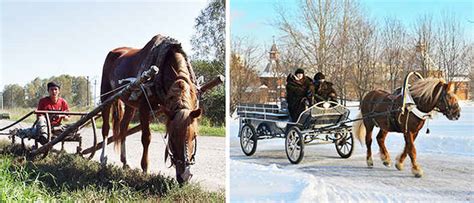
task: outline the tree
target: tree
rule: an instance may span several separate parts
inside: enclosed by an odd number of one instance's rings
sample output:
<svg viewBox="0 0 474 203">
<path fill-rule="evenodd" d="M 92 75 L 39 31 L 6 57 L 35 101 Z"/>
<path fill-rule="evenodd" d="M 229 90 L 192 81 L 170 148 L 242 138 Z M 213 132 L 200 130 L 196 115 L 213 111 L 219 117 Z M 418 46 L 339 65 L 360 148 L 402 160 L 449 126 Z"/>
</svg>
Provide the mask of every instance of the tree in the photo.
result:
<svg viewBox="0 0 474 203">
<path fill-rule="evenodd" d="M 469 70 L 470 65 L 469 58 L 471 53 L 472 47 L 462 36 L 464 36 L 464 31 L 461 27 L 460 24 L 454 16 L 455 15 L 444 14 L 442 19 L 441 24 L 438 29 L 439 34 L 437 39 L 438 45 L 438 49 L 437 51 L 439 68 L 444 71 L 446 80 L 451 81 L 456 77 L 467 77 Z"/>
<path fill-rule="evenodd" d="M 6 85 L 3 91 L 3 99 L 4 107 L 7 108 L 13 108 L 24 107 L 25 105 L 25 93 L 24 88 L 17 84 L 9 84 L 11 85 Z"/>
<path fill-rule="evenodd" d="M 360 102 L 366 93 L 374 88 L 376 65 L 376 60 L 378 55 L 377 44 L 377 36 L 375 31 L 375 27 L 372 23 L 365 19 L 359 18 L 356 23 L 356 26 L 352 35 L 351 35 L 353 43 L 354 50 L 354 54 L 353 73 L 354 76 L 352 81 L 356 91 L 355 91 Z"/>
<path fill-rule="evenodd" d="M 382 57 L 382 63 L 387 69 L 389 85 L 385 88 L 393 90 L 400 84 L 398 82 L 402 80 L 401 74 L 403 70 L 403 62 L 405 50 L 406 38 L 406 32 L 402 24 L 398 19 L 392 18 L 386 18 L 385 21 L 384 27 L 382 31 L 382 42 L 383 46 Z"/>
<path fill-rule="evenodd" d="M 231 85 L 230 90 L 231 96 L 230 107 L 230 111 L 233 112 L 238 103 L 246 102 L 250 102 L 256 97 L 244 97 L 246 93 L 250 93 L 250 88 L 254 87 L 259 84 L 259 80 L 256 73 L 255 68 L 261 60 L 263 56 L 258 51 L 258 46 L 256 45 L 246 38 L 240 38 L 234 37 L 232 41 L 232 47 L 230 63 L 230 83 Z"/>
<path fill-rule="evenodd" d="M 212 89 L 205 93 L 201 99 L 201 107 L 203 108 L 205 117 L 209 118 L 212 124 L 219 125 L 224 124 L 225 118 L 225 90 L 224 85 L 220 85 Z M 211 62 L 203 60 L 196 60 L 191 62 L 194 69 L 196 75 L 202 76 L 206 82 L 212 79 L 216 76 L 224 73 L 219 73 L 220 69 L 215 67 L 220 67 L 220 62 L 216 61 L 215 60 Z"/>
<path fill-rule="evenodd" d="M 212 0 L 206 8 L 202 10 L 200 15 L 196 19 L 196 23 L 195 28 L 197 33 L 192 37 L 191 43 L 196 54 L 200 58 L 210 60 L 216 60 L 220 62 L 223 67 L 225 60 L 225 0 Z"/>
</svg>

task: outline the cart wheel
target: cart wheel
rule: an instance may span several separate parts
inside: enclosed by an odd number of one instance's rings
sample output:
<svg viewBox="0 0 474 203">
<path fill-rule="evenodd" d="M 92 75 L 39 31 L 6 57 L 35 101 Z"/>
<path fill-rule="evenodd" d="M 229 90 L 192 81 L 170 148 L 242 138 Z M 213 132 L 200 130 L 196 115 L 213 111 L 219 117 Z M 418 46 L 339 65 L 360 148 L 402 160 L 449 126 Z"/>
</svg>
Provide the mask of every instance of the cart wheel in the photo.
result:
<svg viewBox="0 0 474 203">
<path fill-rule="evenodd" d="M 249 124 L 245 124 L 242 128 L 240 134 L 240 142 L 242 150 L 243 151 L 245 155 L 250 156 L 254 154 L 256 150 L 257 146 L 257 137 L 256 132 L 253 126 Z"/>
<path fill-rule="evenodd" d="M 297 126 L 292 126 L 287 132 L 285 142 L 285 148 L 287 156 L 289 160 L 292 164 L 298 164 L 303 159 L 304 153 L 304 140 L 302 135 L 300 131 Z"/>
<path fill-rule="evenodd" d="M 336 149 L 341 158 L 349 158 L 351 155 L 353 151 L 353 147 L 354 143 L 353 140 L 353 136 L 352 132 L 347 131 L 347 132 L 340 133 L 336 133 L 336 137 L 338 137 L 338 138 L 335 142 Z"/>
</svg>

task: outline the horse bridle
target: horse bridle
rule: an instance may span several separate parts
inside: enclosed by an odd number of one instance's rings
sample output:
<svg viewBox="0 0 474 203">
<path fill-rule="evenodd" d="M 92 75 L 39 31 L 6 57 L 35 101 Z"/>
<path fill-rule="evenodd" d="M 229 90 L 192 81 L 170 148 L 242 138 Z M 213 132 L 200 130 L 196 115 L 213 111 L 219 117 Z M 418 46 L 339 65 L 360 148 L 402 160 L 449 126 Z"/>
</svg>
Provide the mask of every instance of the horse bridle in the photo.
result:
<svg viewBox="0 0 474 203">
<path fill-rule="evenodd" d="M 194 165 L 195 163 L 195 157 L 197 150 L 197 135 L 194 135 L 194 146 L 193 153 L 189 159 L 188 154 L 188 142 L 186 138 L 186 142 L 184 146 L 184 160 L 176 159 L 172 152 L 170 144 L 171 141 L 168 142 L 166 147 L 167 153 L 170 158 L 171 162 L 172 163 L 170 167 L 173 165 L 181 164 L 185 164 L 185 166 Z M 197 89 L 197 85 L 193 83 L 187 78 L 183 76 L 177 76 L 176 80 L 183 80 L 187 83 L 193 86 Z M 176 113 L 185 108 L 181 108 L 174 111 L 173 115 L 177 114 Z M 199 103 L 197 102 L 195 107 L 199 107 Z M 164 136 L 168 137 L 168 133 Z"/>
</svg>

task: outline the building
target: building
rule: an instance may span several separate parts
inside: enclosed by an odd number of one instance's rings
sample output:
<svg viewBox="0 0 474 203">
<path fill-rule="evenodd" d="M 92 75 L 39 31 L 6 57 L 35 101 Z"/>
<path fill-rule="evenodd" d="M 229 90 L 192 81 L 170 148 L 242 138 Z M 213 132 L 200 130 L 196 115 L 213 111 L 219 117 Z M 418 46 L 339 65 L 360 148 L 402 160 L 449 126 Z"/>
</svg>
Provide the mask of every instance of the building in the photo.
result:
<svg viewBox="0 0 474 203">
<path fill-rule="evenodd" d="M 263 103 L 271 103 L 279 101 L 286 96 L 285 81 L 286 77 L 283 73 L 281 65 L 280 66 L 279 52 L 276 45 L 274 41 L 269 52 L 268 62 L 264 69 L 258 73 L 258 75 L 261 84 L 259 88 L 259 94 L 261 95 L 260 100 Z"/>
</svg>

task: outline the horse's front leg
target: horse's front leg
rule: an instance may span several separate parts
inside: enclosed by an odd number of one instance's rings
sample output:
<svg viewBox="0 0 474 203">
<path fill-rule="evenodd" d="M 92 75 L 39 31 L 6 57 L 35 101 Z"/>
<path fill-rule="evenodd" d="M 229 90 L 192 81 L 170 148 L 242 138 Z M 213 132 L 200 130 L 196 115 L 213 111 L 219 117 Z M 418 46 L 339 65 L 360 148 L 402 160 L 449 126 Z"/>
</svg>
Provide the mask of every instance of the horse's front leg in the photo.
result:
<svg viewBox="0 0 474 203">
<path fill-rule="evenodd" d="M 142 133 L 142 139 L 141 139 L 143 147 L 143 152 L 141 162 L 141 166 L 144 173 L 148 173 L 148 165 L 149 161 L 148 156 L 148 151 L 149 145 L 151 141 L 151 135 L 149 126 L 150 122 L 150 113 L 147 108 L 140 108 L 140 122 Z"/>
<path fill-rule="evenodd" d="M 397 169 L 401 171 L 402 170 L 404 169 L 404 163 L 403 163 L 406 158 L 408 154 L 408 151 L 407 142 L 404 147 L 404 148 L 403 152 L 396 157 L 396 163 L 395 165 Z M 419 133 L 415 133 L 413 139 L 413 141 L 415 141 L 418 134 Z"/>
<path fill-rule="evenodd" d="M 124 115 L 122 121 L 120 125 L 120 131 L 119 139 L 121 139 L 121 161 L 123 164 L 123 168 L 130 168 L 128 164 L 127 165 L 126 154 L 126 143 L 125 145 L 127 135 L 128 127 L 132 118 L 133 118 L 135 111 L 133 108 L 126 105 Z"/>
<path fill-rule="evenodd" d="M 388 131 L 381 129 L 380 130 L 377 136 L 377 140 L 380 150 L 380 156 L 382 161 L 385 166 L 389 167 L 391 164 L 390 156 L 386 147 L 384 143 L 385 141 L 385 139 L 388 133 Z"/>
<path fill-rule="evenodd" d="M 408 155 L 410 156 L 412 164 L 412 173 L 418 178 L 423 176 L 423 171 L 416 161 L 416 148 L 414 144 L 415 136 L 416 133 L 409 132 L 405 134 L 405 138 Z"/>
<path fill-rule="evenodd" d="M 107 144 L 107 140 L 110 128 L 109 118 L 110 116 L 110 105 L 105 107 L 104 108 L 102 112 L 102 118 L 103 122 L 102 131 L 102 136 L 103 140 L 102 147 L 102 152 L 100 158 L 100 162 L 103 167 L 106 166 L 107 162 L 106 148 Z"/>
</svg>

